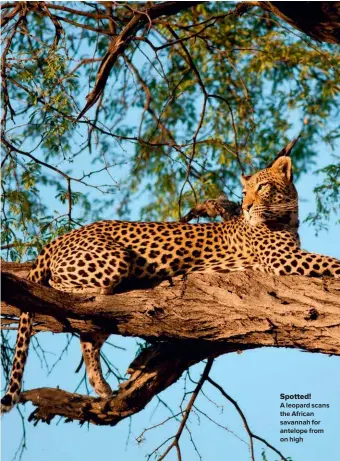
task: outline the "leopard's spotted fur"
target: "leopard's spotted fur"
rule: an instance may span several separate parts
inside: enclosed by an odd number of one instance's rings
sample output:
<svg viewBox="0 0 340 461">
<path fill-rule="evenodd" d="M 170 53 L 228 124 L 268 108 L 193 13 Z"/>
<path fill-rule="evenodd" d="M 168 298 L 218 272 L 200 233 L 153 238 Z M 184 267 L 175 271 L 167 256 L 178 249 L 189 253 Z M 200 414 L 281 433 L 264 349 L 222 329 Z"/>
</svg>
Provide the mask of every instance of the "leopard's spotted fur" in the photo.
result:
<svg viewBox="0 0 340 461">
<path fill-rule="evenodd" d="M 254 269 L 279 275 L 331 276 L 340 277 L 340 260 L 304 251 L 300 247 L 298 233 L 298 214 L 297 193 L 292 181 L 290 158 L 280 156 L 272 166 L 251 176 L 241 178 L 244 188 L 243 215 L 222 223 L 190 224 L 186 223 L 105 221 L 97 222 L 66 234 L 46 246 L 36 260 L 29 275 L 29 279 L 38 283 L 50 285 L 56 289 L 69 292 L 110 294 L 127 281 L 131 286 L 135 281 L 150 280 L 156 282 L 173 276 L 195 272 L 219 271 L 224 272 Z M 24 366 L 27 354 L 32 324 L 31 313 L 22 313 L 19 328 L 13 367 L 8 390 L 2 401 L 3 411 L 10 409 L 19 397 Z M 101 347 L 108 334 L 88 334 L 81 336 L 81 345 L 90 382 L 99 396 L 108 397 L 112 390 L 102 375 L 99 355 Z"/>
</svg>

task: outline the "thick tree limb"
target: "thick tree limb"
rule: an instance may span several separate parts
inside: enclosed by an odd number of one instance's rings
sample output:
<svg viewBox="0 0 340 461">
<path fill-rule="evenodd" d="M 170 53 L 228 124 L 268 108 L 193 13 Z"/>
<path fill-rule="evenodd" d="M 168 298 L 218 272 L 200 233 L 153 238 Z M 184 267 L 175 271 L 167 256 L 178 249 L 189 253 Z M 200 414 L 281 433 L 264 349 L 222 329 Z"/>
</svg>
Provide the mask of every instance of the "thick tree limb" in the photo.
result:
<svg viewBox="0 0 340 461">
<path fill-rule="evenodd" d="M 334 43 L 340 43 L 340 1 L 301 1 L 297 2 L 277 1 L 272 2 L 268 1 L 247 1 L 238 4 L 236 8 L 236 14 L 242 15 L 248 9 L 254 6 L 258 6 L 265 10 L 269 11 L 295 28 L 303 32 L 312 38 L 321 42 Z"/>
<path fill-rule="evenodd" d="M 280 277 L 250 271 L 230 274 L 202 274 L 190 275 L 184 280 L 180 278 L 174 279 L 174 285 L 164 282 L 155 288 L 134 290 L 109 296 L 84 296 L 68 294 L 24 280 L 8 272 L 2 272 L 2 314 L 15 316 L 22 309 L 36 313 L 37 324 L 34 331 L 73 332 L 103 330 L 116 334 L 141 337 L 151 341 L 197 340 L 239 345 L 271 346 L 301 348 L 308 351 L 340 355 L 340 282 L 336 279 L 317 279 L 292 276 Z M 3 270 L 11 267 L 11 263 L 3 263 Z M 15 271 L 20 270 L 21 265 L 16 265 Z"/>
<path fill-rule="evenodd" d="M 300 30 L 320 42 L 336 43 L 340 43 L 340 2 L 336 1 L 300 2 L 280 2 L 260 2 L 262 7 L 270 11 L 294 27 Z"/>
<path fill-rule="evenodd" d="M 3 263 L 3 297 L 2 314 L 7 317 L 17 316 L 22 308 L 36 313 L 35 331 L 72 332 L 104 330 L 117 334 L 142 337 L 155 344 L 140 355 L 130 367 L 130 377 L 110 400 L 105 400 L 73 394 L 57 389 L 36 389 L 22 393 L 22 402 L 30 400 L 39 407 L 32 417 L 48 421 L 56 415 L 97 424 L 115 424 L 122 419 L 139 411 L 157 394 L 175 382 L 188 367 L 208 357 L 215 357 L 224 353 L 267 346 L 298 348 L 306 351 L 340 355 L 340 281 L 335 279 L 313 279 L 302 277 L 277 277 L 250 271 L 241 273 L 223 274 L 199 274 L 188 276 L 186 280 L 174 279 L 174 285 L 165 282 L 152 289 L 144 289 L 115 294 L 111 296 L 79 296 L 62 293 L 47 287 L 40 286 L 21 278 L 27 273 L 29 265 Z"/>
</svg>

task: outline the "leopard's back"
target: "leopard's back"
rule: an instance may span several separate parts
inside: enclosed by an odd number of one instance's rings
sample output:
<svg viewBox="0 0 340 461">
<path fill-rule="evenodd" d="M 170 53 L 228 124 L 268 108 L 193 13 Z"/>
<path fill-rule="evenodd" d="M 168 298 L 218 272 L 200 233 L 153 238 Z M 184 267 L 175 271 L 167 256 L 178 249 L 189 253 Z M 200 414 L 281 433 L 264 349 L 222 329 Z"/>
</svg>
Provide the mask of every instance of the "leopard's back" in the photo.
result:
<svg viewBox="0 0 340 461">
<path fill-rule="evenodd" d="M 231 224 L 229 233 L 224 223 L 207 223 L 197 224 L 114 221 L 101 221 L 71 232 L 54 242 L 48 249 L 48 258 L 44 254 L 44 261 L 48 261 L 50 276 L 48 283 L 54 287 L 65 291 L 110 293 L 124 279 L 151 279 L 160 280 L 189 272 L 232 268 L 233 263 L 238 270 L 238 263 L 245 260 L 245 254 L 241 255 L 240 240 L 237 236 L 237 220 Z M 32 279 L 41 279 L 43 275 L 39 257 L 31 272 Z"/>
</svg>

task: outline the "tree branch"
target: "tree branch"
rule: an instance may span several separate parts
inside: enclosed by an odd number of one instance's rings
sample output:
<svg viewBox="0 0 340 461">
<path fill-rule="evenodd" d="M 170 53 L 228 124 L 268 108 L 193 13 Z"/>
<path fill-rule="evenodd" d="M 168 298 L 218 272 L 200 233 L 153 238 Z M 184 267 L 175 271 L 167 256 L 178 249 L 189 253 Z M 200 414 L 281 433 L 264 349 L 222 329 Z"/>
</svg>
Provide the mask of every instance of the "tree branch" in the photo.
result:
<svg viewBox="0 0 340 461">
<path fill-rule="evenodd" d="M 222 386 L 217 383 L 208 375 L 206 378 L 207 381 L 220 391 L 220 392 L 227 400 L 233 404 L 240 416 L 247 432 L 250 440 L 250 445 L 251 457 L 253 461 L 255 461 L 254 446 L 253 439 L 257 439 L 263 443 L 269 448 L 275 452 L 280 456 L 283 461 L 289 461 L 282 454 L 282 453 L 264 439 L 254 434 L 251 430 L 249 426 L 246 418 L 243 412 L 236 401 L 230 396 L 226 393 Z"/>
<path fill-rule="evenodd" d="M 340 2 L 319 1 L 317 2 L 302 1 L 298 4 L 290 2 L 250 1 L 246 1 L 238 3 L 235 10 L 235 14 L 241 16 L 250 8 L 257 6 L 272 13 L 295 28 L 303 32 L 312 38 L 320 42 L 333 43 L 333 44 L 340 43 Z"/>
<path fill-rule="evenodd" d="M 268 346 L 297 348 L 312 352 L 340 355 L 340 284 L 338 279 L 317 279 L 290 276 L 278 277 L 251 271 L 227 274 L 203 274 L 189 275 L 186 279 L 176 278 L 172 287 L 167 281 L 151 289 L 147 288 L 120 293 L 109 296 L 87 296 L 73 295 L 35 284 L 24 279 L 29 269 L 29 264 L 2 263 L 3 294 L 2 315 L 12 320 L 3 322 L 3 328 L 8 328 L 22 309 L 35 312 L 34 332 L 44 331 L 65 332 L 107 331 L 116 334 L 142 337 L 154 345 L 143 351 L 131 365 L 129 369 L 130 377 L 109 400 L 105 400 L 66 392 L 59 389 L 36 389 L 23 392 L 21 402 L 29 401 L 38 406 L 31 419 L 48 421 L 56 415 L 85 422 L 97 424 L 115 425 L 121 420 L 141 410 L 157 394 L 175 382 L 188 367 L 206 358 L 213 358 L 225 353 Z"/>
<path fill-rule="evenodd" d="M 130 378 L 122 383 L 110 399 L 103 399 L 71 393 L 59 389 L 43 388 L 31 390 L 22 393 L 20 403 L 30 401 L 38 408 L 30 415 L 29 420 L 50 422 L 53 417 L 60 415 L 70 420 L 78 420 L 82 423 L 89 422 L 98 425 L 115 425 L 122 420 L 144 409 L 153 397 L 177 381 L 185 370 L 192 365 L 200 361 L 212 350 L 204 347 L 198 348 L 193 345 L 183 348 L 183 344 L 164 344 L 154 345 L 146 349 L 133 361 L 128 370 Z"/>
<path fill-rule="evenodd" d="M 103 91 L 111 71 L 118 58 L 122 54 L 133 39 L 137 31 L 143 27 L 149 22 L 162 16 L 171 16 L 185 9 L 190 8 L 200 3 L 199 1 L 171 1 L 157 4 L 146 9 L 134 12 L 131 19 L 119 35 L 111 40 L 107 51 L 102 61 L 97 74 L 95 85 L 93 89 L 86 98 L 87 102 L 84 108 L 80 113 L 77 120 L 81 119 L 86 112 L 97 102 Z"/>
<path fill-rule="evenodd" d="M 182 459 L 179 445 L 179 440 L 186 425 L 189 416 L 196 399 L 200 392 L 204 383 L 207 379 L 211 370 L 213 362 L 213 359 L 209 359 L 204 370 L 200 379 L 194 391 L 193 392 L 185 410 L 179 427 L 177 433 L 176 433 L 172 442 L 165 451 L 158 459 L 158 461 L 164 460 L 167 455 L 173 447 L 176 447 L 178 454 L 178 459 L 180 460 Z"/>
<path fill-rule="evenodd" d="M 2 262 L 2 314 L 17 316 L 22 309 L 36 313 L 37 323 L 34 331 L 73 332 L 103 330 L 115 334 L 140 337 L 149 340 L 196 340 L 257 347 L 269 346 L 300 348 L 308 351 L 340 355 L 340 296 L 340 281 L 336 279 L 323 279 L 291 276 L 279 277 L 251 271 L 225 274 L 214 273 L 189 275 L 186 279 L 176 278 L 172 287 L 166 280 L 156 287 L 139 289 L 107 296 L 84 296 L 65 293 L 22 279 L 30 265 Z"/>
</svg>

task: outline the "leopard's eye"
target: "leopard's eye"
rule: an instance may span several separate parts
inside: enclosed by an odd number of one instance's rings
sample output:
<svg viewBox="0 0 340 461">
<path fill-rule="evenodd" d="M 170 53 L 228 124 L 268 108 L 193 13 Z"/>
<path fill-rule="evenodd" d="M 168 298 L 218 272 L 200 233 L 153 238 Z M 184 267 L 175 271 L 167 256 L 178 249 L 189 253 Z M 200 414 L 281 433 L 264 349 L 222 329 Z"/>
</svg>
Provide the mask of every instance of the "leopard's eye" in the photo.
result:
<svg viewBox="0 0 340 461">
<path fill-rule="evenodd" d="M 268 185 L 268 183 L 261 183 L 263 184 L 259 184 L 258 188 L 257 186 L 257 191 L 259 191 L 264 188 L 264 187 Z"/>
<path fill-rule="evenodd" d="M 243 197 L 245 197 L 247 193 L 244 189 L 242 192 Z"/>
</svg>

